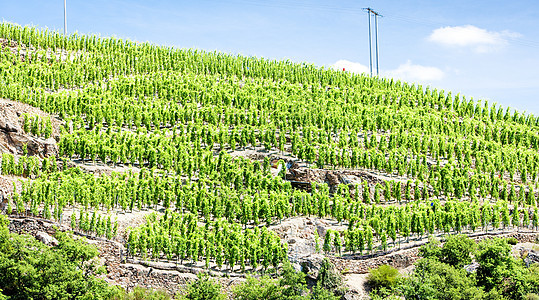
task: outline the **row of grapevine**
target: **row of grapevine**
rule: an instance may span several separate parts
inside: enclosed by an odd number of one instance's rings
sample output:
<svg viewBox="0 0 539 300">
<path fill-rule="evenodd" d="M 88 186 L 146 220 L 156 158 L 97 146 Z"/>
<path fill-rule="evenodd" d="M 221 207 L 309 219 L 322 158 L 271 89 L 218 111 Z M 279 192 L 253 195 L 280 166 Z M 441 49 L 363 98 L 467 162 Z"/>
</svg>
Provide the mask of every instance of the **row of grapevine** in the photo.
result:
<svg viewBox="0 0 539 300">
<path fill-rule="evenodd" d="M 41 160 L 34 156 L 15 156 L 9 153 L 2 153 L 1 159 L 0 170 L 1 175 L 12 175 L 26 177 L 35 176 L 39 176 L 43 173 L 50 173 L 58 171 L 58 165 L 55 156 L 50 156 Z"/>
<path fill-rule="evenodd" d="M 74 211 L 73 212 L 70 219 L 70 224 L 72 229 L 81 231 L 95 236 L 104 237 L 108 239 L 113 239 L 117 235 L 118 231 L 118 221 L 111 221 L 111 216 L 103 216 L 93 211 L 91 215 L 86 211 L 79 211 L 78 219 Z"/>
<path fill-rule="evenodd" d="M 50 117 L 43 120 L 40 116 L 32 116 L 27 114 L 23 114 L 23 130 L 27 133 L 32 133 L 33 135 L 42 137 L 46 139 L 50 137 L 52 133 L 52 125 Z"/>
<path fill-rule="evenodd" d="M 215 264 L 220 269 L 225 263 L 232 271 L 238 264 L 243 272 L 247 266 L 251 266 L 252 271 L 257 271 L 258 266 L 263 266 L 265 270 L 270 266 L 276 267 L 287 258 L 287 246 L 272 232 L 263 227 L 258 227 L 243 229 L 237 224 L 227 222 L 219 219 L 208 222 L 203 226 L 197 225 L 197 218 L 191 214 L 182 214 L 166 211 L 162 217 L 152 214 L 148 216 L 145 224 L 130 230 L 128 237 L 128 248 L 131 255 L 145 258 L 177 260 L 205 261 L 206 268 L 210 268 L 210 262 Z"/>
</svg>

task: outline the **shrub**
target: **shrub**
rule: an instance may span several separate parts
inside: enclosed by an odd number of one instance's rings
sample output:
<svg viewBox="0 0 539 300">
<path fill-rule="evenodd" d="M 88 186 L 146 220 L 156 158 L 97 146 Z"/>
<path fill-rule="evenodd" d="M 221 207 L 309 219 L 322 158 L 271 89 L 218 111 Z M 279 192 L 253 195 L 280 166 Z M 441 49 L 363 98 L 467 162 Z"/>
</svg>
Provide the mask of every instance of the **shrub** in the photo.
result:
<svg viewBox="0 0 539 300">
<path fill-rule="evenodd" d="M 329 291 L 321 286 L 319 282 L 313 289 L 311 294 L 310 297 L 311 300 L 337 300 L 341 298 L 339 296 L 335 296 L 333 292 Z"/>
<path fill-rule="evenodd" d="M 508 244 L 512 245 L 516 245 L 518 242 L 518 240 L 514 237 L 510 237 L 506 239 Z"/>
<path fill-rule="evenodd" d="M 137 285 L 131 292 L 127 293 L 122 289 L 118 288 L 117 294 L 112 296 L 109 300 L 166 300 L 171 299 L 170 296 L 163 291 L 157 290 L 153 290 L 149 288 L 144 288 Z"/>
<path fill-rule="evenodd" d="M 429 236 L 429 242 L 426 244 L 420 247 L 419 251 L 419 255 L 424 258 L 433 258 L 431 257 L 437 258 L 440 256 L 441 248 L 441 243 L 439 239 L 433 236 Z"/>
<path fill-rule="evenodd" d="M 267 276 L 264 276 L 259 279 L 252 277 L 248 277 L 245 282 L 233 288 L 233 299 L 244 300 L 278 300 L 283 298 L 282 289 L 279 284 L 278 280 L 272 279 Z"/>
<path fill-rule="evenodd" d="M 328 290 L 333 291 L 342 286 L 343 281 L 342 277 L 335 269 L 334 265 L 326 258 L 325 258 L 322 263 L 317 279 L 317 282 L 324 288 Z"/>
<path fill-rule="evenodd" d="M 306 285 L 305 274 L 301 272 L 296 272 L 290 263 L 285 263 L 283 266 L 282 275 L 281 273 L 282 278 L 280 280 L 279 284 L 282 288 L 282 292 L 284 296 L 288 297 L 301 296 L 306 289 Z"/>
<path fill-rule="evenodd" d="M 487 291 L 490 290 L 500 283 L 501 283 L 504 278 L 511 277 L 510 275 L 514 265 L 514 261 L 511 255 L 511 247 L 507 243 L 505 239 L 499 238 L 490 239 L 484 240 L 479 244 L 479 248 L 475 258 L 479 265 L 476 274 L 478 285 L 484 286 Z"/>
<path fill-rule="evenodd" d="M 527 300 L 539 300 L 539 295 L 531 293 L 530 293 L 526 295 L 525 295 L 524 299 Z"/>
<path fill-rule="evenodd" d="M 216 280 L 210 278 L 208 274 L 204 273 L 199 273 L 197 281 L 192 281 L 187 287 L 184 294 L 177 297 L 182 300 L 222 300 L 226 299 L 226 295 L 221 291 L 221 287 Z"/>
<path fill-rule="evenodd" d="M 370 269 L 368 278 L 368 282 L 373 288 L 377 288 L 384 287 L 389 288 L 395 285 L 396 282 L 399 277 L 399 273 L 398 270 L 388 265 L 383 265 L 375 269 Z"/>
<path fill-rule="evenodd" d="M 475 280 L 462 268 L 457 268 L 448 264 L 439 261 L 433 258 L 424 258 L 415 263 L 416 267 L 411 275 L 398 280 L 398 287 L 394 288 L 400 292 L 406 299 L 483 299 L 483 290 L 475 285 Z M 486 298 L 489 299 L 500 299 L 498 298 Z"/>
<path fill-rule="evenodd" d="M 476 243 L 465 235 L 460 234 L 458 235 L 449 235 L 446 237 L 446 241 L 442 247 L 440 247 L 440 241 L 433 237 L 429 237 L 429 243 L 421 247 L 419 251 L 420 256 L 427 258 L 432 258 L 456 267 L 462 267 L 472 262 L 472 256 L 476 248 Z"/>
</svg>

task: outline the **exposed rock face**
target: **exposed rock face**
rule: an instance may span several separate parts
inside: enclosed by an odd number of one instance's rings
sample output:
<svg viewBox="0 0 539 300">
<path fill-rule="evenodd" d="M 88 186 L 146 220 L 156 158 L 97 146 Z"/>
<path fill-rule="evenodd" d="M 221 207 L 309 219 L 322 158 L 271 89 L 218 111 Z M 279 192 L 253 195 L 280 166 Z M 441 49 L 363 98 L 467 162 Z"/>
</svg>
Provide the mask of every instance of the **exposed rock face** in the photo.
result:
<svg viewBox="0 0 539 300">
<path fill-rule="evenodd" d="M 36 239 L 49 246 L 56 246 L 59 244 L 58 240 L 47 233 L 42 231 L 38 231 L 36 235 Z"/>
<path fill-rule="evenodd" d="M 300 258 L 299 261 L 300 264 L 304 273 L 306 273 L 309 278 L 316 279 L 318 276 L 323 261 L 325 257 L 323 255 L 319 254 L 310 254 L 312 255 L 305 256 Z"/>
<path fill-rule="evenodd" d="M 23 131 L 20 116 L 26 111 L 21 111 L 22 104 L 18 105 L 9 101 L 2 100 L 0 103 L 0 152 L 2 153 L 23 154 L 23 145 L 27 144 L 28 154 L 41 157 L 46 157 L 58 154 L 58 148 L 56 142 L 53 138 L 45 139 L 33 136 Z"/>
<path fill-rule="evenodd" d="M 539 263 L 539 253 L 531 252 L 529 252 L 527 258 L 527 262 L 528 264 Z"/>
<path fill-rule="evenodd" d="M 6 192 L 2 189 L 0 187 L 0 211 L 4 211 L 7 207 L 8 203 L 8 199 L 10 199 L 6 196 Z"/>
<path fill-rule="evenodd" d="M 18 117 L 14 110 L 10 109 L 12 105 L 5 103 L 7 104 L 1 105 L 2 109 L 0 111 L 0 127 L 3 131 L 11 133 L 12 132 L 19 132 L 22 130 L 18 120 Z"/>
<path fill-rule="evenodd" d="M 292 182 L 293 187 L 301 188 L 310 191 L 312 183 L 327 183 L 331 192 L 335 192 L 339 184 L 345 184 L 350 186 L 355 191 L 357 186 L 362 184 L 366 180 L 372 188 L 376 183 L 380 184 L 387 180 L 404 180 L 401 178 L 389 177 L 364 170 L 335 170 L 313 169 L 296 164 L 292 164 L 288 170 L 286 175 L 286 179 Z"/>
</svg>

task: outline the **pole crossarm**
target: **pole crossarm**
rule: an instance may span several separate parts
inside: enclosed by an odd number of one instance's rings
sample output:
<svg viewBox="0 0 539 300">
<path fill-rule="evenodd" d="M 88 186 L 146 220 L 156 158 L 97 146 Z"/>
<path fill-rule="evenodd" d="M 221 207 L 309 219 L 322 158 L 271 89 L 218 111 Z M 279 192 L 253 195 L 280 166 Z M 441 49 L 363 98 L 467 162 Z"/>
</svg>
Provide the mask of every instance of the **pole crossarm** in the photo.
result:
<svg viewBox="0 0 539 300">
<path fill-rule="evenodd" d="M 382 17 L 384 16 L 379 13 L 375 11 L 369 7 L 365 8 L 362 9 L 373 14 L 376 16 Z"/>
</svg>

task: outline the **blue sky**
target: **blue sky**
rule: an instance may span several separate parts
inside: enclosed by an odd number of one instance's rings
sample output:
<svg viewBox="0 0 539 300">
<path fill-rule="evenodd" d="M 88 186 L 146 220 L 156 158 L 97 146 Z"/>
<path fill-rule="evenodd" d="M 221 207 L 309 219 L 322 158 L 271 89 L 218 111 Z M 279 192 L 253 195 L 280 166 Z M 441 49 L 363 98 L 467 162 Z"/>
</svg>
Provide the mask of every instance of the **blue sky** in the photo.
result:
<svg viewBox="0 0 539 300">
<path fill-rule="evenodd" d="M 383 15 L 379 20 L 380 69 L 382 76 L 399 78 L 462 94 L 475 99 L 484 99 L 539 115 L 539 1 L 475 1 L 463 0 L 441 1 L 432 0 L 398 1 L 328 1 L 242 0 L 220 1 L 205 0 L 187 1 L 158 0 L 154 1 L 99 0 L 85 1 L 67 0 L 68 12 L 68 32 L 92 33 L 185 48 L 194 48 L 270 58 L 313 63 L 320 66 L 344 68 L 350 71 L 362 72 L 368 70 L 369 59 L 367 14 L 361 8 L 371 7 Z M 0 18 L 23 25 L 27 24 L 63 30 L 63 0 L 9 1 L 0 1 Z"/>
</svg>

